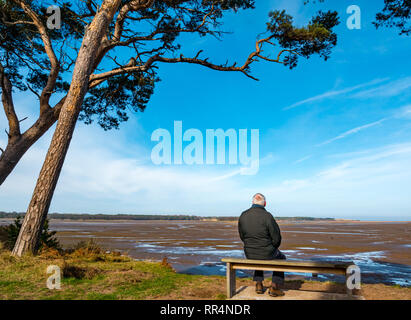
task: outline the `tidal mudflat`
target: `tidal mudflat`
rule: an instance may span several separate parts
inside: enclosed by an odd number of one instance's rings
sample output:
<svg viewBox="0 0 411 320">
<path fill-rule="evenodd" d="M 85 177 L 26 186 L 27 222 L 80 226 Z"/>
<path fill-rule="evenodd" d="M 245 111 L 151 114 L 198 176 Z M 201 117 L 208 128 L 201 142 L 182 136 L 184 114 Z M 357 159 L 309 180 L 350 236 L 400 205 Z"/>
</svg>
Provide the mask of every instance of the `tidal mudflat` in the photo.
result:
<svg viewBox="0 0 411 320">
<path fill-rule="evenodd" d="M 52 230 L 56 230 L 58 238 L 64 246 L 68 247 L 82 240 L 92 239 L 108 250 L 120 250 L 137 259 L 162 260 L 165 256 L 177 271 L 196 274 L 225 274 L 225 265 L 219 262 L 224 257 L 244 257 L 242 243 L 238 235 L 237 224 L 233 222 L 201 221 L 72 221 L 52 220 L 50 224 Z M 283 238 L 281 249 L 289 259 L 302 260 L 351 260 L 361 267 L 363 283 L 381 283 L 411 286 L 411 222 L 316 221 L 312 222 L 279 222 Z M 342 278 L 324 276 L 320 275 L 319 280 L 345 280 Z M 250 275 L 238 271 L 238 277 Z M 295 275 L 286 274 L 289 278 Z"/>
</svg>

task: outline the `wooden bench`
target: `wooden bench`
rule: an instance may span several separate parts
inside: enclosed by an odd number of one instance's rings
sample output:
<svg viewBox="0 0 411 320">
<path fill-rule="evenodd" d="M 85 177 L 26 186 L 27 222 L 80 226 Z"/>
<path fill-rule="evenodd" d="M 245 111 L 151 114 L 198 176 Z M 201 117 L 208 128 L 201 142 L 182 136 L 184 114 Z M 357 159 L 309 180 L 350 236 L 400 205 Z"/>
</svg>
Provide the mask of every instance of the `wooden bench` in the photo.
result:
<svg viewBox="0 0 411 320">
<path fill-rule="evenodd" d="M 227 297 L 230 298 L 236 293 L 236 270 L 242 269 L 245 270 L 279 271 L 285 272 L 306 273 L 312 273 L 313 275 L 322 274 L 338 274 L 348 276 L 347 271 L 348 267 L 355 264 L 352 262 L 329 262 L 307 261 L 272 260 L 255 260 L 243 259 L 225 258 L 220 261 L 227 263 Z M 347 294 L 352 295 L 352 290 L 347 289 Z"/>
</svg>

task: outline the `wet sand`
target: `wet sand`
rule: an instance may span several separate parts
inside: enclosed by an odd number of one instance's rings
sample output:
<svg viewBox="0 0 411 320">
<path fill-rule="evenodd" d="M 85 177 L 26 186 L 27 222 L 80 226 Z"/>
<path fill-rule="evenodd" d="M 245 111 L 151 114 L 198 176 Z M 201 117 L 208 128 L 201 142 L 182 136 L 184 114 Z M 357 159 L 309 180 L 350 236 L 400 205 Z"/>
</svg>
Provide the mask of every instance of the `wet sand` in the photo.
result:
<svg viewBox="0 0 411 320">
<path fill-rule="evenodd" d="M 120 250 L 137 259 L 160 260 L 166 256 L 176 270 L 188 273 L 211 274 L 224 274 L 225 266 L 219 262 L 224 257 L 244 257 L 242 243 L 238 235 L 237 224 L 233 222 L 197 221 L 73 221 L 51 220 L 50 228 L 57 231 L 57 235 L 63 246 L 69 247 L 82 240 L 94 239 L 102 246 L 110 250 Z M 411 222 L 371 222 L 349 221 L 311 221 L 309 222 L 279 222 L 283 240 L 280 249 L 286 254 L 287 259 L 308 260 L 340 260 L 353 261 L 360 266 L 364 282 L 398 284 L 407 286 L 411 285 Z M 239 272 L 239 276 L 249 276 L 249 274 Z M 325 281 L 331 277 L 321 276 Z"/>
</svg>

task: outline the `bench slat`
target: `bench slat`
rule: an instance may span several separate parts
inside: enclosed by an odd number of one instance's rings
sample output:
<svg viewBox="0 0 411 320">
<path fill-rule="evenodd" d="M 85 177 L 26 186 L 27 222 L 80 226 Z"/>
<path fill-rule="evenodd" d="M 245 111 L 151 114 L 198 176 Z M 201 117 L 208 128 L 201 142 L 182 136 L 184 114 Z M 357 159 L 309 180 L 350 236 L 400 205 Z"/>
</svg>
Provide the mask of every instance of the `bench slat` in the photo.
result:
<svg viewBox="0 0 411 320">
<path fill-rule="evenodd" d="M 311 273 L 326 274 L 324 273 L 331 274 L 337 274 L 346 275 L 346 268 L 328 268 L 324 267 L 320 268 L 310 267 L 299 267 L 285 266 L 277 267 L 268 265 L 262 266 L 263 265 L 243 264 L 234 264 L 231 269 L 238 270 L 251 270 L 274 271 L 290 272 L 303 273 Z"/>
<path fill-rule="evenodd" d="M 258 260 L 244 259 L 228 258 L 224 258 L 220 261 L 227 263 L 232 263 L 234 267 L 236 264 L 240 264 L 244 266 L 249 265 L 263 265 L 291 267 L 305 267 L 322 268 L 326 268 L 345 269 L 349 266 L 355 264 L 352 262 L 330 262 L 308 261 L 301 261 L 279 260 L 280 259 L 274 260 Z"/>
</svg>

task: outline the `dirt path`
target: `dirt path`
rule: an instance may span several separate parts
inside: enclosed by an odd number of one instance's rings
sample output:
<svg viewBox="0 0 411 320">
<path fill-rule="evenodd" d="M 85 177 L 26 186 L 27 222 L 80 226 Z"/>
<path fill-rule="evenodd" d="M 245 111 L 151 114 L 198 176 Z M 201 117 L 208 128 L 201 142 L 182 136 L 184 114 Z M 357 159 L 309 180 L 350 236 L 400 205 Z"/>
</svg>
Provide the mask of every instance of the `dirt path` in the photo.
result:
<svg viewBox="0 0 411 320">
<path fill-rule="evenodd" d="M 168 299 L 172 300 L 179 299 L 195 300 L 210 299 L 225 299 L 225 289 L 226 281 L 224 277 L 211 277 L 203 277 L 197 281 L 192 283 L 188 286 L 175 291 L 166 296 L 156 297 L 156 299 Z M 366 300 L 411 300 L 411 288 L 403 288 L 395 286 L 389 286 L 381 284 L 363 284 L 361 290 L 355 294 L 360 295 Z M 285 285 L 285 289 L 294 291 L 298 290 L 310 292 L 322 292 L 346 294 L 346 289 L 343 284 L 328 282 L 321 282 L 297 280 L 286 281 Z M 254 282 L 249 279 L 237 279 L 237 288 L 244 286 L 249 286 L 254 287 Z M 264 285 L 268 287 L 269 283 L 267 280 Z"/>
</svg>

